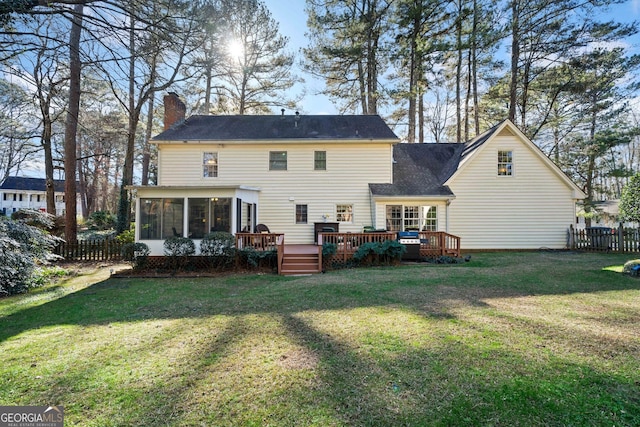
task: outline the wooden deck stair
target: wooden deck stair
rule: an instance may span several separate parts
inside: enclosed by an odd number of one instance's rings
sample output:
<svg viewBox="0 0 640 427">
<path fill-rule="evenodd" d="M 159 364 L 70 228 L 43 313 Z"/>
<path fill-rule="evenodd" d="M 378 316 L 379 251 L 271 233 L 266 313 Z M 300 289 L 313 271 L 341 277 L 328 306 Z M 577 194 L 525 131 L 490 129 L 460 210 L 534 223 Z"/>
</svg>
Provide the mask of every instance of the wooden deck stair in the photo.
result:
<svg viewBox="0 0 640 427">
<path fill-rule="evenodd" d="M 314 245 L 285 245 L 283 259 L 280 271 L 281 275 L 300 275 L 317 274 L 322 272 L 318 246 Z"/>
</svg>

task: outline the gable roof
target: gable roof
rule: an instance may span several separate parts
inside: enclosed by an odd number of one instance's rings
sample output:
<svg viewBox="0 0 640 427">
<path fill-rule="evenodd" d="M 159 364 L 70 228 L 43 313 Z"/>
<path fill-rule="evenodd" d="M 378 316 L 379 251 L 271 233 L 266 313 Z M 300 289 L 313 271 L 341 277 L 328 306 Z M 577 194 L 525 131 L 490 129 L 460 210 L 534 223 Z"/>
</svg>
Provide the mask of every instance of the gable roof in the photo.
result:
<svg viewBox="0 0 640 427">
<path fill-rule="evenodd" d="M 46 179 L 40 178 L 16 177 L 7 177 L 0 186 L 0 189 L 9 190 L 36 191 L 46 192 Z M 54 190 L 57 192 L 64 192 L 65 186 L 65 180 L 54 180 Z"/>
<path fill-rule="evenodd" d="M 377 115 L 195 115 L 152 138 L 154 142 L 173 141 L 263 141 L 286 140 L 336 140 L 347 141 L 380 140 L 398 142 L 398 138 L 383 120 Z"/>
<path fill-rule="evenodd" d="M 408 196 L 420 196 L 453 197 L 454 195 L 450 188 L 444 184 L 457 168 L 465 146 L 464 144 L 449 143 L 445 144 L 418 144 L 402 143 L 394 146 L 393 184 L 370 184 L 370 191 L 375 196 L 387 196 L 391 197 Z"/>
<path fill-rule="evenodd" d="M 464 144 L 466 148 L 463 152 L 457 169 L 447 180 L 446 184 L 450 183 L 465 167 L 468 162 L 482 151 L 495 136 L 507 131 L 521 142 L 548 167 L 550 171 L 554 174 L 570 188 L 573 190 L 574 199 L 584 199 L 586 195 L 546 154 L 525 135 L 521 132 L 515 124 L 508 119 L 499 123 L 484 133 Z"/>
<path fill-rule="evenodd" d="M 418 196 L 451 198 L 456 197 L 448 185 L 464 166 L 483 149 L 492 138 L 507 129 L 517 138 L 530 148 L 566 185 L 573 189 L 575 198 L 585 198 L 584 194 L 542 151 L 517 129 L 515 125 L 508 120 L 504 120 L 466 143 L 433 144 L 435 143 L 417 144 L 403 143 L 394 146 L 393 184 L 369 184 L 371 195 L 382 197 L 414 197 Z"/>
</svg>

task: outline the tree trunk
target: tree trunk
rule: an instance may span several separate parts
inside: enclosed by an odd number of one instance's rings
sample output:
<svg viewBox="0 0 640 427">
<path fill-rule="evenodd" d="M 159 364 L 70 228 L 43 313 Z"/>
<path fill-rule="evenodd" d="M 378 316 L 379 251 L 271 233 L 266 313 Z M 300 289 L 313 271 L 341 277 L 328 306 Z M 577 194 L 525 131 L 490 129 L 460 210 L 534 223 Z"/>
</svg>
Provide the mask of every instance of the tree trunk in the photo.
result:
<svg viewBox="0 0 640 427">
<path fill-rule="evenodd" d="M 65 124 L 64 154 L 65 180 L 65 238 L 67 242 L 74 242 L 77 238 L 76 179 L 76 140 L 81 92 L 80 83 L 81 74 L 80 45 L 83 15 L 83 4 L 76 4 L 74 8 L 74 14 L 69 38 L 70 72 L 69 103 Z"/>
<path fill-rule="evenodd" d="M 129 229 L 131 217 L 131 209 L 128 190 L 126 187 L 132 185 L 133 181 L 133 170 L 135 143 L 135 137 L 137 125 L 137 118 L 134 118 L 135 103 L 134 99 L 135 95 L 135 62 L 136 58 L 135 53 L 135 22 L 134 13 L 132 10 L 130 14 L 129 43 L 129 50 L 131 55 L 129 66 L 129 81 L 128 106 L 129 108 L 127 144 L 125 150 L 125 156 L 122 174 L 122 181 L 119 192 L 119 199 L 117 229 L 117 233 L 119 234 Z"/>
<path fill-rule="evenodd" d="M 509 110 L 508 119 L 515 123 L 517 99 L 518 69 L 518 65 L 520 53 L 519 24 L 519 0 L 511 0 L 512 19 L 511 28 L 512 32 L 511 55 L 511 75 L 509 97 Z"/>
<path fill-rule="evenodd" d="M 149 181 L 149 170 L 151 154 L 151 146 L 150 141 L 152 133 L 153 127 L 154 109 L 154 105 L 155 95 L 151 94 L 148 104 L 148 112 L 146 128 L 143 148 L 142 163 L 142 170 L 141 185 L 148 185 Z M 152 81 L 151 86 L 155 85 L 154 80 L 155 80 L 152 76 Z"/>
<path fill-rule="evenodd" d="M 462 0 L 458 0 L 458 15 L 456 25 L 457 62 L 456 69 L 456 134 L 457 142 L 462 142 L 462 125 L 461 108 L 462 110 L 461 100 L 462 60 L 463 56 L 462 51 Z"/>
<path fill-rule="evenodd" d="M 52 125 L 50 115 L 47 113 L 43 118 L 42 144 L 44 151 L 46 188 L 46 199 L 47 213 L 56 216 L 55 193 L 54 174 L 54 170 L 52 148 Z"/>
<path fill-rule="evenodd" d="M 480 135 L 480 120 L 478 107 L 479 101 L 477 72 L 478 50 L 477 36 L 478 18 L 478 9 L 477 0 L 473 0 L 473 9 L 472 40 L 471 49 L 472 53 L 471 58 L 471 66 L 473 94 L 474 118 L 474 126 L 475 136 Z"/>
</svg>

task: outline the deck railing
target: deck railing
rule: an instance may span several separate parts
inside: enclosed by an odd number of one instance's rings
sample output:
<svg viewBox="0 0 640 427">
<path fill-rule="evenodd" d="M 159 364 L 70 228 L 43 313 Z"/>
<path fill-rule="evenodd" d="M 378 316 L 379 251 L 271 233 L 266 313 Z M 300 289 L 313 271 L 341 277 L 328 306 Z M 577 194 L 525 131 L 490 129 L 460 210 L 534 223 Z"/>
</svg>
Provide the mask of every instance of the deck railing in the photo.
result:
<svg viewBox="0 0 640 427">
<path fill-rule="evenodd" d="M 336 245 L 336 252 L 335 257 L 342 261 L 348 261 L 362 244 L 372 242 L 383 242 L 387 240 L 397 240 L 397 233 L 393 232 L 339 233 L 341 232 L 326 232 L 324 233 L 319 233 L 318 244 L 328 243 L 332 243 Z M 445 232 L 431 232 L 425 231 L 419 232 L 420 244 L 420 256 L 425 257 L 449 256 L 460 257 L 460 238 Z"/>
<path fill-rule="evenodd" d="M 277 257 L 277 266 L 278 274 L 281 274 L 284 258 L 284 234 L 281 234 L 283 235 L 279 235 L 276 239 Z"/>
<path fill-rule="evenodd" d="M 260 251 L 269 250 L 277 250 L 279 238 L 282 237 L 282 241 L 284 241 L 284 233 L 236 233 L 236 249 L 243 249 L 252 248 Z"/>
<path fill-rule="evenodd" d="M 423 231 L 418 233 L 421 242 L 420 249 L 420 256 L 425 257 L 450 256 L 459 257 L 461 248 L 460 243 L 460 237 L 444 232 L 439 232 Z"/>
</svg>

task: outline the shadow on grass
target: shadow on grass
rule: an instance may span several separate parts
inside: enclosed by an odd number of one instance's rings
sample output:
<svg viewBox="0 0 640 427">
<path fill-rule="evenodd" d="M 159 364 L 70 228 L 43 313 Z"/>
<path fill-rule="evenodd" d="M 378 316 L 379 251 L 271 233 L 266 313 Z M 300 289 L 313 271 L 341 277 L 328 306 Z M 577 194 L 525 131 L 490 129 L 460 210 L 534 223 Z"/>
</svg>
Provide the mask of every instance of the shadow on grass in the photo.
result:
<svg viewBox="0 0 640 427">
<path fill-rule="evenodd" d="M 0 318 L 0 343 L 29 330 L 56 325 L 90 326 L 164 319 L 182 319 L 224 316 L 230 317 L 223 327 L 180 355 L 193 363 L 177 363 L 170 378 L 155 378 L 145 385 L 132 383 L 121 400 L 107 402 L 104 416 L 128 425 L 154 425 L 148 414 L 153 414 L 166 425 L 181 425 L 189 415 L 196 385 L 214 395 L 230 390 L 215 391 L 209 370 L 234 357 L 232 347 L 248 333 L 245 316 L 268 314 L 281 320 L 286 336 L 318 357 L 318 385 L 291 391 L 287 397 L 292 406 L 309 409 L 318 405 L 327 409 L 322 415 L 344 425 L 410 425 L 502 424 L 521 419 L 523 425 L 593 424 L 597 420 L 629 425 L 640 419 L 638 398 L 632 399 L 636 382 L 595 371 L 589 364 L 569 363 L 552 355 L 535 361 L 516 351 L 477 349 L 466 343 L 443 340 L 431 349 L 406 349 L 393 358 L 370 356 L 296 316 L 302 312 L 377 307 L 402 308 L 435 322 L 458 322 L 457 309 L 463 306 L 491 309 L 487 299 L 637 289 L 640 282 L 594 265 L 564 270 L 522 264 L 496 273 L 496 263 L 484 262 L 479 266 L 415 267 L 346 272 L 303 278 L 286 278 L 270 276 L 250 276 L 201 279 L 110 279 L 47 303 Z M 47 396 L 57 402 L 72 401 L 74 393 L 96 386 L 92 382 L 103 367 L 88 359 L 81 359 L 79 368 L 59 376 Z M 158 350 L 165 340 L 175 340 L 177 336 L 189 336 L 190 330 L 187 326 L 131 350 L 130 358 L 144 358 Z M 225 420 L 234 418 L 233 396 L 229 396 L 222 407 L 201 402 L 205 417 L 213 421 L 222 413 Z M 588 348 L 597 348 L 600 343 L 588 332 L 564 331 L 571 337 L 559 338 L 562 345 L 573 346 L 587 343 Z M 529 335 L 553 334 L 545 324 L 509 319 Z M 285 424 L 286 415 L 275 409 L 272 422 Z M 69 412 L 82 413 L 84 408 L 71 406 Z M 105 393 L 112 397 L 118 393 L 105 386 Z M 245 420 L 242 424 L 256 424 L 261 420 Z M 550 374 L 546 372 L 550 363 L 556 366 Z M 526 366 L 528 370 L 518 373 L 518 366 Z"/>
<path fill-rule="evenodd" d="M 55 325 L 96 325 L 152 319 L 172 319 L 221 315 L 240 315 L 256 313 L 272 313 L 285 315 L 307 310 L 331 310 L 360 307 L 400 305 L 420 311 L 433 318 L 455 318 L 449 307 L 465 305 L 485 308 L 487 299 L 541 295 L 556 295 L 613 290 L 639 289 L 640 281 L 625 275 L 588 264 L 571 269 L 554 268 L 548 265 L 541 269 L 539 263 L 531 262 L 531 255 L 524 253 L 515 258 L 523 264 L 508 266 L 490 259 L 458 266 L 419 266 L 343 271 L 308 277 L 292 278 L 270 275 L 227 276 L 216 278 L 201 278 L 141 279 L 137 278 L 109 279 L 35 307 L 23 309 L 0 319 L 0 342 L 28 330 Z M 54 294 L 60 290 L 58 286 L 34 294 Z M 560 254 L 556 256 L 561 260 L 569 255 Z"/>
</svg>

